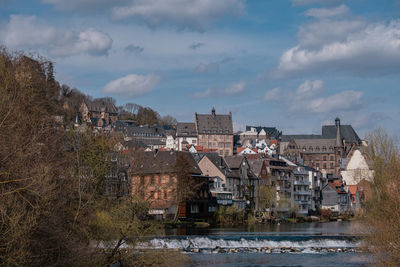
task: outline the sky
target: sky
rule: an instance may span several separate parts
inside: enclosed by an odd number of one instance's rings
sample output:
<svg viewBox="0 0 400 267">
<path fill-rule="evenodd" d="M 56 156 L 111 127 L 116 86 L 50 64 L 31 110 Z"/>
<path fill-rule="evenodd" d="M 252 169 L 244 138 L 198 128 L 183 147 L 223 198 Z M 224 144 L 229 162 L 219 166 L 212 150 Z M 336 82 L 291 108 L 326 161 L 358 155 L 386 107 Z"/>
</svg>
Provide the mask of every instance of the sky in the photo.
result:
<svg viewBox="0 0 400 267">
<path fill-rule="evenodd" d="M 234 130 L 243 130 L 247 125 L 275 126 L 285 134 L 308 133 L 320 134 L 322 125 L 333 124 L 336 117 L 340 118 L 342 124 L 351 124 L 362 138 L 369 132 L 379 127 L 394 135 L 400 131 L 400 0 L 175 0 L 0 0 L 0 43 L 10 51 L 22 51 L 35 56 L 40 55 L 54 62 L 57 80 L 94 97 L 112 96 L 121 105 L 130 102 L 153 108 L 163 115 L 171 115 L 184 122 L 194 121 L 194 113 L 209 113 L 214 106 L 218 115 L 232 112 Z"/>
</svg>

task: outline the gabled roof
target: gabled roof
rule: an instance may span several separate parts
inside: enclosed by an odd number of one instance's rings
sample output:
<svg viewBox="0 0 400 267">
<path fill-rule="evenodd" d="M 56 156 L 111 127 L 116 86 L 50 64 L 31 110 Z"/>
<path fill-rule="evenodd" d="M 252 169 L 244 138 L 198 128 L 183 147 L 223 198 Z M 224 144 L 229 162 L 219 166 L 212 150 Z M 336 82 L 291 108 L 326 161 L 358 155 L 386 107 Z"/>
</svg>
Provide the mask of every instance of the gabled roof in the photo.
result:
<svg viewBox="0 0 400 267">
<path fill-rule="evenodd" d="M 179 122 L 177 125 L 176 136 L 179 137 L 196 137 L 197 135 L 195 125 L 195 123 Z"/>
<path fill-rule="evenodd" d="M 277 139 L 281 136 L 282 132 L 278 131 L 276 127 L 272 127 L 256 126 L 248 126 L 247 124 L 246 129 L 246 131 L 250 131 L 252 129 L 250 128 L 255 128 L 258 134 L 262 130 L 263 130 L 268 134 L 270 138 L 272 137 Z"/>
<path fill-rule="evenodd" d="M 229 168 L 234 169 L 239 169 L 242 163 L 245 158 L 243 155 L 235 155 L 231 156 L 227 156 L 224 158 L 229 167 Z"/>
<path fill-rule="evenodd" d="M 85 103 L 89 111 L 94 112 L 102 112 L 102 111 L 110 113 L 118 113 L 118 111 L 115 105 L 112 103 L 99 100 L 89 101 L 91 100 L 85 100 Z"/>
<path fill-rule="evenodd" d="M 212 113 L 213 114 L 195 114 L 195 117 L 197 129 L 198 134 L 217 134 L 232 135 L 233 133 L 233 129 L 232 118 L 231 114 L 227 115 L 217 115 L 214 109 Z"/>
<path fill-rule="evenodd" d="M 192 174 L 196 174 L 200 175 L 201 173 L 200 169 L 195 161 L 193 157 L 190 152 L 176 151 L 149 151 L 147 152 L 139 152 L 135 154 L 132 166 L 130 170 L 133 175 L 149 174 L 168 173 L 173 173 L 177 172 L 177 158 L 182 157 L 188 164 L 187 166 Z"/>
<path fill-rule="evenodd" d="M 361 142 L 361 140 L 351 125 L 340 125 L 340 132 L 341 138 L 345 140 L 348 143 L 357 143 L 357 144 Z M 325 138 L 329 138 L 329 139 L 333 138 L 335 139 L 336 138 L 337 128 L 335 125 L 328 125 L 322 127 L 322 134 Z"/>
</svg>

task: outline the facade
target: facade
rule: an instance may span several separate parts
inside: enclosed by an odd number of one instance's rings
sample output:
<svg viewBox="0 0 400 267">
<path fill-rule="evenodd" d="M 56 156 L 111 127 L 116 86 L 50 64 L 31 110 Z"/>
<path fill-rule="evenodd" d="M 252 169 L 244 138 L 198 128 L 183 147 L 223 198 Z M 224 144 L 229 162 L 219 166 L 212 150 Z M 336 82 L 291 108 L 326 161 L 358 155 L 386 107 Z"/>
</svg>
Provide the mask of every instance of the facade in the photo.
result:
<svg viewBox="0 0 400 267">
<path fill-rule="evenodd" d="M 296 207 L 296 213 L 303 216 L 309 215 L 308 214 L 311 209 L 312 199 L 312 191 L 310 190 L 311 184 L 309 181 L 309 174 L 307 170 L 303 167 L 298 166 L 293 171 L 294 178 L 293 181 L 293 200 Z"/>
<path fill-rule="evenodd" d="M 238 206 L 238 208 L 242 209 L 246 208 L 246 205 L 250 205 L 250 207 L 253 211 L 256 207 L 256 200 L 258 191 L 259 181 L 258 177 L 253 173 L 249 164 L 245 156 L 238 155 L 228 156 L 224 157 L 225 162 L 230 170 L 229 174 L 227 178 L 227 186 L 233 193 L 233 203 Z"/>
<path fill-rule="evenodd" d="M 362 149 L 354 149 L 350 154 L 348 159 L 343 164 L 342 169 L 340 173 L 343 178 L 343 181 L 345 181 L 346 185 L 357 185 L 360 181 L 365 180 L 369 182 L 373 182 L 374 173 L 369 167 L 367 160 L 367 156 L 362 153 Z"/>
<path fill-rule="evenodd" d="M 291 210 L 293 206 L 293 171 L 294 167 L 289 165 L 283 160 L 272 158 L 266 159 L 268 175 L 269 185 L 276 188 L 276 205 L 275 209 L 278 213 L 283 214 L 288 214 Z"/>
<path fill-rule="evenodd" d="M 129 171 L 132 183 L 132 194 L 146 200 L 150 201 L 150 213 L 161 219 L 171 218 L 178 213 L 180 218 L 203 218 L 211 216 L 208 206 L 211 199 L 209 192 L 209 184 L 208 177 L 203 176 L 199 167 L 192 156 L 189 152 L 167 151 L 151 151 L 136 154 L 132 165 Z M 190 185 L 190 188 L 183 189 L 190 196 L 186 199 L 180 199 L 176 197 L 183 193 L 177 190 L 182 190 L 182 185 L 178 185 L 179 177 L 183 172 L 187 172 L 187 182 L 185 179 L 184 184 Z"/>
<path fill-rule="evenodd" d="M 334 180 L 326 184 L 322 190 L 322 209 L 327 209 L 331 211 L 335 215 L 340 215 L 346 212 L 350 212 L 349 205 L 349 195 L 345 188 L 343 183 L 339 180 Z"/>
<path fill-rule="evenodd" d="M 233 155 L 233 131 L 232 114 L 226 115 L 217 115 L 213 107 L 211 114 L 199 114 L 195 113 L 195 126 L 197 134 L 198 140 L 199 145 L 205 148 L 217 149 L 219 155 L 224 156 L 228 156 Z"/>
<path fill-rule="evenodd" d="M 339 177 L 340 173 L 341 158 L 346 158 L 353 149 L 361 145 L 362 141 L 354 130 L 351 125 L 340 125 L 340 118 L 336 118 L 335 125 L 322 126 L 322 135 L 283 135 L 280 145 L 280 154 L 297 161 L 302 159 L 305 165 L 316 168 L 326 173 Z"/>
<path fill-rule="evenodd" d="M 187 123 L 183 122 L 177 124 L 176 138 L 176 142 L 177 150 L 180 151 L 187 150 L 188 146 L 197 145 L 198 143 L 197 133 L 196 130 L 195 123 Z"/>
</svg>

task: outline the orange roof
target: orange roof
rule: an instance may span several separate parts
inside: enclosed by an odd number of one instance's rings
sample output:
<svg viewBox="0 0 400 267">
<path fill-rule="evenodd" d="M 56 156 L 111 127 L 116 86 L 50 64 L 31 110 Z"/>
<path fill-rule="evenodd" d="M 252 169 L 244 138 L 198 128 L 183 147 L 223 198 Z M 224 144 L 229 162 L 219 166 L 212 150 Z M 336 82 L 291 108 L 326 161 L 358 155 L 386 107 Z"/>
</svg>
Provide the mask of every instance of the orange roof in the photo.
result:
<svg viewBox="0 0 400 267">
<path fill-rule="evenodd" d="M 246 147 L 238 147 L 237 149 L 237 153 L 239 153 L 246 149 Z"/>
</svg>

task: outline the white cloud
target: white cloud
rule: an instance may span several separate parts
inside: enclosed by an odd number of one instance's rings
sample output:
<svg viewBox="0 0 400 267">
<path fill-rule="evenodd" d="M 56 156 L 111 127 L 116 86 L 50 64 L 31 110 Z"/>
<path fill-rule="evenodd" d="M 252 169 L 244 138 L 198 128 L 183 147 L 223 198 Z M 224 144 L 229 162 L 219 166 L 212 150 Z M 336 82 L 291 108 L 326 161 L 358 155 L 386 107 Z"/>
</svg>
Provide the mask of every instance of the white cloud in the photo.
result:
<svg viewBox="0 0 400 267">
<path fill-rule="evenodd" d="M 224 92 L 229 95 L 234 95 L 242 93 L 245 90 L 246 84 L 245 82 L 239 82 L 237 83 L 231 84 Z"/>
<path fill-rule="evenodd" d="M 323 18 L 339 16 L 349 13 L 349 8 L 345 5 L 342 4 L 342 5 L 332 8 L 313 8 L 306 11 L 306 16 L 314 17 L 319 18 Z"/>
<path fill-rule="evenodd" d="M 280 88 L 276 88 L 269 90 L 265 93 L 264 97 L 264 101 L 268 102 L 273 101 L 275 101 L 281 99 L 281 96 L 282 92 Z"/>
<path fill-rule="evenodd" d="M 204 98 L 210 96 L 213 92 L 214 91 L 210 88 L 206 89 L 205 91 L 201 92 L 197 92 L 193 94 L 193 97 L 196 98 Z"/>
<path fill-rule="evenodd" d="M 57 56 L 62 56 L 62 57 L 75 55 L 80 54 L 88 54 L 94 56 L 98 56 L 107 55 L 112 45 L 112 39 L 105 33 L 100 32 L 93 29 L 88 29 L 82 32 L 81 32 L 75 36 L 73 33 L 69 33 L 70 37 L 68 37 L 66 42 L 50 50 L 50 54 Z"/>
<path fill-rule="evenodd" d="M 168 25 L 176 26 L 180 29 L 189 29 L 199 31 L 204 31 L 214 22 L 224 16 L 239 16 L 245 14 L 245 0 L 147 0 L 54 0 L 42 0 L 42 2 L 54 5 L 57 9 L 84 12 L 88 12 L 99 11 L 109 13 L 113 19 L 118 20 L 135 19 L 145 23 L 151 27 L 156 27 Z"/>
<path fill-rule="evenodd" d="M 52 27 L 47 25 L 43 22 L 37 20 L 36 16 L 11 15 L 10 20 L 6 27 L 2 38 L 5 45 L 11 47 L 18 47 L 25 46 L 36 47 L 41 46 L 48 43 L 54 43 L 57 39 L 57 34 L 56 29 Z"/>
<path fill-rule="evenodd" d="M 81 32 L 64 31 L 58 30 L 54 27 L 48 25 L 44 22 L 38 20 L 36 16 L 11 15 L 10 20 L 2 34 L 3 43 L 10 48 L 25 49 L 31 49 L 35 48 L 48 50 L 51 56 L 62 56 L 62 57 L 80 54 L 88 54 L 94 56 L 106 55 L 111 48 L 112 44 L 112 39 L 106 34 L 92 29 L 88 29 Z"/>
<path fill-rule="evenodd" d="M 281 100 L 280 103 L 285 111 L 295 114 L 302 114 L 306 113 L 310 114 L 329 113 L 340 111 L 341 112 L 359 110 L 364 106 L 363 91 L 347 90 L 335 93 L 330 95 L 320 96 L 324 87 L 324 82 L 320 80 L 316 80 L 312 81 L 306 80 L 295 90 L 283 90 L 279 88 L 275 88 L 266 92 L 263 99 L 267 102 L 277 100 Z"/>
<path fill-rule="evenodd" d="M 317 95 L 321 90 L 324 86 L 324 84 L 322 80 L 317 80 L 311 81 L 307 80 L 304 82 L 298 87 L 297 92 L 297 96 L 304 97 L 308 97 Z"/>
<path fill-rule="evenodd" d="M 130 74 L 112 81 L 107 84 L 102 90 L 106 93 L 116 94 L 129 97 L 134 97 L 144 95 L 150 92 L 159 84 L 162 79 L 161 76 L 154 74 L 143 75 L 135 74 Z"/>
<path fill-rule="evenodd" d="M 295 110 L 301 110 L 303 109 L 312 113 L 328 112 L 332 112 L 340 110 L 341 112 L 344 111 L 359 109 L 363 104 L 361 100 L 364 93 L 359 91 L 348 90 L 350 91 L 344 91 L 325 97 L 318 98 L 314 99 L 311 99 L 308 104 L 300 106 L 295 104 L 293 108 Z M 306 99 L 305 102 L 308 102 Z"/>
<path fill-rule="evenodd" d="M 297 45 L 284 52 L 280 59 L 280 61 L 277 71 L 273 74 L 277 77 L 285 77 L 291 74 L 296 74 L 332 71 L 342 71 L 359 74 L 369 74 L 376 75 L 399 72 L 400 64 L 400 20 L 394 20 L 389 23 L 380 23 L 370 24 L 363 27 L 356 23 L 354 27 L 347 32 L 340 32 L 338 40 L 331 40 L 327 43 L 318 43 L 314 45 L 303 46 L 302 41 Z M 310 33 L 309 36 L 321 34 Z"/>
</svg>

